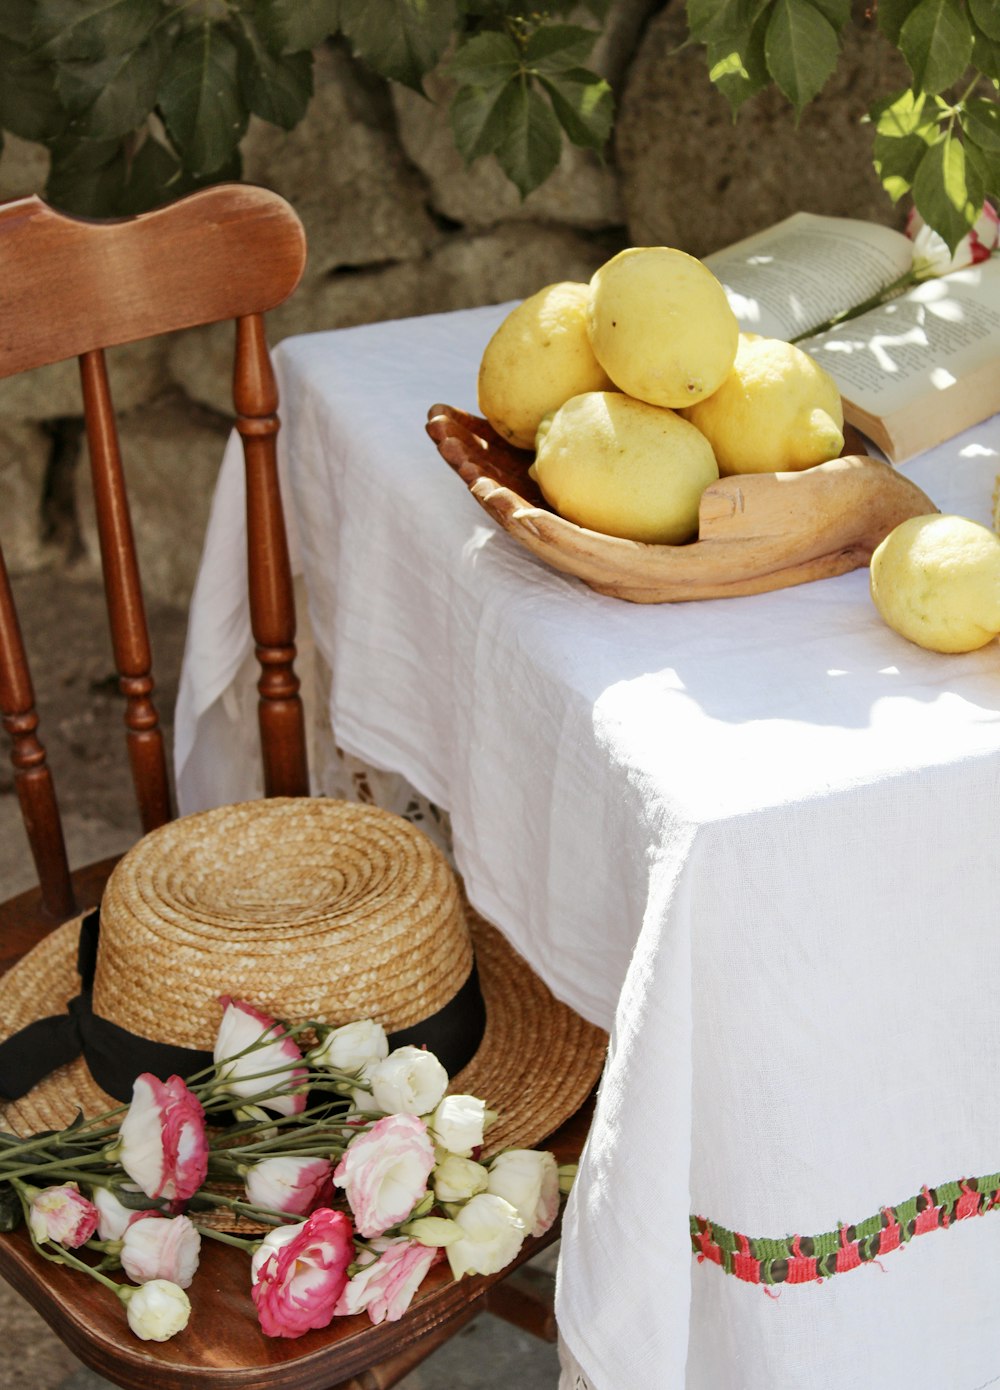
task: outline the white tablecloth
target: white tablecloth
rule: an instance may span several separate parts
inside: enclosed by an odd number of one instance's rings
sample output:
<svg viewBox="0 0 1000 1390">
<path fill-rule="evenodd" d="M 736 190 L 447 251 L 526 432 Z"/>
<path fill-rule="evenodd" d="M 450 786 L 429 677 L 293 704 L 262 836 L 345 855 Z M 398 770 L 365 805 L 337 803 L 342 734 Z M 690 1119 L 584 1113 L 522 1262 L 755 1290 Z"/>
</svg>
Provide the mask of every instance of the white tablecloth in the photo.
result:
<svg viewBox="0 0 1000 1390">
<path fill-rule="evenodd" d="M 340 746 L 377 767 L 396 771 L 451 815 L 456 861 L 476 905 L 503 930 L 562 998 L 613 1033 L 596 1121 L 565 1221 L 557 1305 L 562 1332 L 595 1390 L 979 1389 L 1000 1380 L 1000 1216 L 959 1217 L 988 1202 L 945 1185 L 1000 1170 L 1000 816 L 1000 646 L 952 658 L 920 651 L 885 628 L 869 600 L 867 570 L 759 597 L 642 607 L 603 597 L 545 567 L 499 531 L 440 458 L 422 426 L 436 400 L 474 409 L 477 360 L 505 306 L 290 339 L 279 347 L 284 484 L 319 662 L 332 673 L 326 710 Z M 177 774 L 183 810 L 252 794 L 254 715 L 244 584 L 242 464 L 233 445 L 226 455 L 195 600 L 177 719 Z M 1000 418 L 914 461 L 905 469 L 943 509 L 987 521 L 1000 448 Z M 885 1237 L 846 1228 L 842 1263 L 853 1264 L 859 1236 L 871 1260 L 817 1283 L 808 1239 L 876 1218 L 887 1208 Z M 905 1228 L 925 1187 L 947 1225 L 893 1247 L 895 1211 Z M 767 1287 L 782 1249 L 759 1242 L 793 1238 L 789 1279 Z M 705 1255 L 692 1253 L 691 1216 Z"/>
</svg>

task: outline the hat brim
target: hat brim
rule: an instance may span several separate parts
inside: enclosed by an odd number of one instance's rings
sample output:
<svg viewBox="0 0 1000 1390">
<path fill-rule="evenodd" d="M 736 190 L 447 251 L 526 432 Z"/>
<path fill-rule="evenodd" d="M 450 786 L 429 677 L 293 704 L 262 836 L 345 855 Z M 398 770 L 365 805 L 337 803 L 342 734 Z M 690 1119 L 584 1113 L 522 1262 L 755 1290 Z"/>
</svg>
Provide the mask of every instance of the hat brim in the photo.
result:
<svg viewBox="0 0 1000 1390">
<path fill-rule="evenodd" d="M 477 1095 L 500 1116 L 487 1132 L 487 1154 L 509 1147 L 534 1147 L 541 1143 L 580 1107 L 600 1078 L 608 1036 L 558 1000 L 500 933 L 467 905 L 467 914 L 486 1012 L 485 1033 L 473 1059 L 450 1080 L 449 1092 Z M 56 929 L 0 979 L 0 1041 L 42 1016 L 63 1013 L 81 986 L 76 967 L 80 917 Z M 88 1118 L 114 1109 L 120 1105 L 96 1084 L 82 1058 L 52 1072 L 23 1098 L 0 1105 L 0 1128 L 22 1136 L 67 1127 L 81 1111 Z"/>
</svg>

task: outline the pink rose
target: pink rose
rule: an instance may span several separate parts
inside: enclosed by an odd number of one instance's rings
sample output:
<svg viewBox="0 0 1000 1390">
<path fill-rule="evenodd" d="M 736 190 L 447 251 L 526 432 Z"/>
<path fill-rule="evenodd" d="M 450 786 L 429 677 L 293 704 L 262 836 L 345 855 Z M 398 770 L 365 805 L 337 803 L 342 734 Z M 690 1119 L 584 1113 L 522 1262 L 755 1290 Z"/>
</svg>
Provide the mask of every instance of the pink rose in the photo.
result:
<svg viewBox="0 0 1000 1390">
<path fill-rule="evenodd" d="M 402 1238 L 378 1240 L 374 1243 L 379 1252 L 377 1258 L 366 1252 L 361 1256 L 363 1267 L 348 1283 L 334 1311 L 336 1315 L 348 1315 L 366 1311 L 373 1324 L 398 1320 L 408 1308 L 413 1297 L 433 1263 L 439 1258 L 439 1250 Z"/>
<path fill-rule="evenodd" d="M 354 1256 L 353 1235 L 349 1218 L 343 1213 L 321 1207 L 303 1223 L 275 1228 L 268 1233 L 251 1258 L 252 1295 L 262 1330 L 268 1336 L 296 1338 L 310 1330 L 328 1326 L 347 1281 L 347 1269 Z"/>
<path fill-rule="evenodd" d="M 284 1035 L 282 1027 L 272 1018 L 245 1002 L 222 996 L 220 1000 L 224 1010 L 214 1049 L 214 1056 L 222 1089 L 235 1097 L 253 1102 L 273 1112 L 287 1116 L 300 1113 L 308 1102 L 304 1091 L 290 1094 L 291 1089 L 305 1080 L 308 1071 L 302 1066 L 302 1054 L 292 1038 Z M 279 1095 L 264 1095 L 275 1088 L 285 1092 Z"/>
<path fill-rule="evenodd" d="M 120 1259 L 126 1274 L 138 1284 L 157 1279 L 166 1280 L 183 1288 L 189 1287 L 199 1263 L 201 1237 L 198 1230 L 187 1216 L 182 1215 L 172 1218 L 151 1215 L 125 1229 Z"/>
<path fill-rule="evenodd" d="M 317 1157 L 295 1157 L 290 1155 L 267 1158 L 250 1166 L 244 1178 L 248 1199 L 254 1206 L 291 1215 L 305 1216 L 318 1206 L 329 1206 L 333 1198 L 332 1165 L 328 1160 Z"/>
<path fill-rule="evenodd" d="M 28 1220 L 33 1237 L 38 1242 L 50 1241 L 72 1248 L 83 1245 L 93 1236 L 98 1224 L 99 1214 L 94 1204 L 81 1194 L 76 1183 L 68 1183 L 63 1185 L 32 1191 Z"/>
<path fill-rule="evenodd" d="M 359 1234 L 364 1237 L 377 1236 L 405 1220 L 426 1191 L 427 1181 L 435 1161 L 434 1147 L 424 1122 L 415 1115 L 393 1114 L 381 1118 L 367 1131 L 352 1140 L 334 1174 L 334 1184 L 344 1188 Z"/>
<path fill-rule="evenodd" d="M 165 1083 L 145 1072 L 134 1082 L 132 1102 L 120 1128 L 118 1141 L 110 1156 L 118 1161 L 130 1177 L 148 1197 L 184 1201 L 193 1196 L 204 1181 L 207 1172 L 208 1156 L 204 1111 L 199 1101 L 178 1076 L 172 1076 Z"/>
</svg>

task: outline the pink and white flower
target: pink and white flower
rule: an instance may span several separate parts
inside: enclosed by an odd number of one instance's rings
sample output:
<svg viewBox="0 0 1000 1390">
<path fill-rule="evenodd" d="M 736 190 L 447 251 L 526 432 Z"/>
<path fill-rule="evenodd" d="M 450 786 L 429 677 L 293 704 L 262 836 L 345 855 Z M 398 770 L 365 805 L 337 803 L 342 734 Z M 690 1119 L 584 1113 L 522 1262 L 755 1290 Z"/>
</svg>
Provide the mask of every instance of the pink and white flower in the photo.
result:
<svg viewBox="0 0 1000 1390">
<path fill-rule="evenodd" d="M 254 1206 L 291 1215 L 304 1216 L 319 1206 L 329 1206 L 333 1197 L 332 1163 L 320 1157 L 299 1157 L 284 1155 L 264 1159 L 248 1167 L 244 1179 L 248 1199 Z"/>
<path fill-rule="evenodd" d="M 446 1252 L 454 1279 L 459 1279 L 466 1273 L 486 1275 L 499 1272 L 517 1255 L 526 1234 L 525 1225 L 512 1204 L 496 1194 L 485 1192 L 475 1196 L 456 1213 L 454 1220 L 462 1231 L 462 1236 L 446 1245 Z"/>
<path fill-rule="evenodd" d="M 404 1238 L 374 1241 L 377 1257 L 367 1250 L 361 1254 L 362 1267 L 347 1284 L 334 1311 L 336 1315 L 348 1315 L 366 1311 L 373 1324 L 398 1320 L 408 1308 L 413 1297 L 427 1273 L 438 1257 L 437 1249 Z"/>
<path fill-rule="evenodd" d="M 435 1141 L 451 1153 L 468 1158 L 476 1148 L 482 1147 L 487 1110 L 484 1101 L 472 1095 L 457 1094 L 444 1096 L 435 1109 L 428 1122 Z"/>
<path fill-rule="evenodd" d="M 248 1003 L 223 996 L 219 998 L 224 1010 L 214 1049 L 214 1057 L 222 1090 L 235 1097 L 254 1102 L 267 1110 L 287 1116 L 299 1113 L 306 1107 L 305 1091 L 292 1091 L 306 1079 L 301 1050 L 275 1020 Z M 282 1094 L 266 1095 L 270 1090 L 281 1090 Z"/>
<path fill-rule="evenodd" d="M 906 233 L 914 243 L 913 258 L 913 269 L 918 279 L 931 278 L 970 266 L 989 258 L 1000 241 L 1000 217 L 991 202 L 985 202 L 976 222 L 952 254 L 943 238 L 926 224 L 915 208 L 910 211 L 906 225 Z"/>
<path fill-rule="evenodd" d="M 127 1228 L 136 1221 L 155 1213 L 148 1209 L 137 1209 L 128 1207 L 121 1202 L 110 1188 L 96 1187 L 92 1193 L 92 1199 L 98 1211 L 97 1235 L 103 1241 L 116 1241 L 122 1239 Z"/>
<path fill-rule="evenodd" d="M 447 1071 L 433 1054 L 421 1048 L 408 1045 L 395 1050 L 371 1070 L 367 1083 L 373 1097 L 376 1108 L 387 1114 L 407 1114 L 423 1116 L 434 1110 L 444 1094 L 448 1081 Z"/>
<path fill-rule="evenodd" d="M 71 1248 L 82 1246 L 93 1236 L 97 1228 L 99 1216 L 96 1206 L 82 1194 L 74 1181 L 61 1185 L 32 1191 L 28 1216 L 28 1220 L 32 1235 L 39 1243 L 49 1241 Z"/>
<path fill-rule="evenodd" d="M 525 1149 L 511 1149 L 498 1155 L 490 1164 L 487 1191 L 503 1198 L 515 1207 L 524 1224 L 529 1235 L 538 1236 L 549 1230 L 558 1214 L 560 1197 L 558 1164 L 551 1153 Z"/>
<path fill-rule="evenodd" d="M 183 1215 L 171 1218 L 148 1214 L 145 1219 L 130 1225 L 124 1232 L 120 1261 L 128 1277 L 141 1284 L 156 1280 L 166 1280 L 184 1289 L 190 1286 L 199 1263 L 201 1242 L 201 1235 L 190 1219 Z"/>
<path fill-rule="evenodd" d="M 352 1140 L 334 1173 L 334 1183 L 345 1190 L 359 1234 L 365 1238 L 381 1235 L 388 1229 L 403 1222 L 425 1194 L 428 1178 L 435 1161 L 434 1147 L 424 1122 L 413 1114 L 391 1114 L 382 1118 Z"/>
<path fill-rule="evenodd" d="M 293 1338 L 329 1323 L 346 1284 L 348 1267 L 354 1256 L 353 1234 L 350 1221 L 344 1213 L 322 1208 L 313 1213 L 304 1223 L 284 1226 L 271 1230 L 254 1253 L 251 1266 L 252 1294 L 262 1330 L 268 1336 Z"/>
<path fill-rule="evenodd" d="M 142 1340 L 166 1341 L 186 1326 L 190 1316 L 191 1306 L 186 1293 L 177 1285 L 167 1280 L 157 1279 L 135 1288 L 124 1286 L 119 1289 L 119 1296 L 126 1301 L 127 1319 L 132 1332 Z"/>
<path fill-rule="evenodd" d="M 118 1141 L 109 1156 L 118 1161 L 129 1176 L 148 1197 L 184 1201 L 192 1197 L 206 1178 L 208 1159 L 204 1112 L 199 1101 L 178 1076 L 171 1076 L 165 1083 L 145 1072 L 134 1081 L 132 1102 L 120 1128 Z"/>
</svg>

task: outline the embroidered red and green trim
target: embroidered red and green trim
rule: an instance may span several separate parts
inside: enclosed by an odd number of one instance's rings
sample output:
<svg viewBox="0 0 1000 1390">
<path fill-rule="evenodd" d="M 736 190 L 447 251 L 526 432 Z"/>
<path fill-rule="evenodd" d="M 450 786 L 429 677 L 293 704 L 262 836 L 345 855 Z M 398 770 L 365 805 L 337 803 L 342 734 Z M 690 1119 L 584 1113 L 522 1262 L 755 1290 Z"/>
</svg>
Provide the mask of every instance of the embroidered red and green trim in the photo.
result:
<svg viewBox="0 0 1000 1390">
<path fill-rule="evenodd" d="M 925 1186 L 920 1194 L 853 1225 L 838 1224 L 836 1230 L 816 1235 L 779 1238 L 755 1237 L 732 1231 L 701 1216 L 690 1217 L 691 1244 L 699 1263 L 708 1260 L 745 1282 L 766 1285 L 820 1281 L 874 1260 L 908 1243 L 913 1238 L 994 1209 L 1000 1202 L 1000 1172 L 986 1176 L 945 1183 L 932 1189 Z"/>
</svg>

